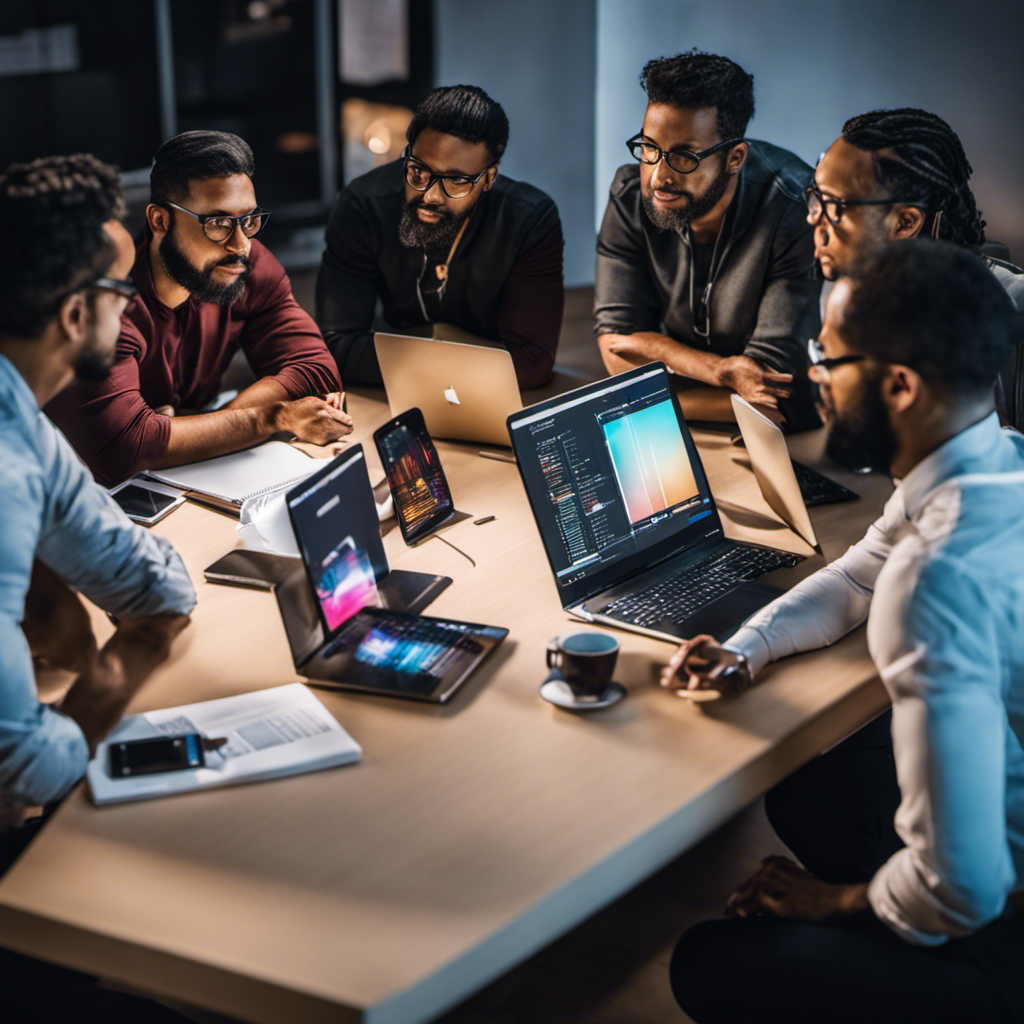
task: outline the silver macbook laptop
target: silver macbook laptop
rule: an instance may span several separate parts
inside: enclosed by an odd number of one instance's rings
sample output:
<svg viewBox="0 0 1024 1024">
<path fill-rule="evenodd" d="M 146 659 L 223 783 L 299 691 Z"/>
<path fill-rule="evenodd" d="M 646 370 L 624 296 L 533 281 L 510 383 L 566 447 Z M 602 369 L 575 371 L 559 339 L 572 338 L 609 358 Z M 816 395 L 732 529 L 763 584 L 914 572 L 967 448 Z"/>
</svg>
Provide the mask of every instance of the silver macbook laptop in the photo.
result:
<svg viewBox="0 0 1024 1024">
<path fill-rule="evenodd" d="M 426 339 L 377 333 L 375 345 L 392 417 L 414 406 L 422 411 L 428 431 L 432 437 L 509 447 L 510 443 L 506 423 L 508 416 L 523 407 L 511 355 L 503 348 L 437 339 Z"/>
<path fill-rule="evenodd" d="M 731 398 L 733 410 L 760 489 L 768 505 L 795 532 L 820 552 L 820 548 L 807 510 L 808 506 L 836 503 L 858 499 L 858 494 L 791 458 L 782 430 L 766 416 L 735 393 Z"/>
<path fill-rule="evenodd" d="M 673 395 L 665 364 L 653 363 L 534 405 L 509 417 L 509 430 L 517 463 L 550 564 L 563 608 L 579 617 L 670 640 L 706 633 L 722 638 L 731 634 L 744 620 L 783 591 L 753 580 L 790 583 L 768 575 L 802 560 L 799 556 L 727 539 L 697 449 Z"/>
</svg>

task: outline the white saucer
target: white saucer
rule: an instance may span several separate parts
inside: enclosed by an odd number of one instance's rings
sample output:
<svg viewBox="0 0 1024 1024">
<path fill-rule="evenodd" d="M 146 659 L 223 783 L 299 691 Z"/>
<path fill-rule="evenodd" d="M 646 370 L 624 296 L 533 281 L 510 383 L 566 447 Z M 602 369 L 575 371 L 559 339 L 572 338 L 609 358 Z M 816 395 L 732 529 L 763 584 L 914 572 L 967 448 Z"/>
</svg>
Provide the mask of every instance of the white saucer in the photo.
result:
<svg viewBox="0 0 1024 1024">
<path fill-rule="evenodd" d="M 621 684 L 611 681 L 601 693 L 592 697 L 581 697 L 576 695 L 565 681 L 560 677 L 552 675 L 541 686 L 539 692 L 541 697 L 556 706 L 570 711 L 590 711 L 611 707 L 625 697 L 627 692 Z"/>
</svg>

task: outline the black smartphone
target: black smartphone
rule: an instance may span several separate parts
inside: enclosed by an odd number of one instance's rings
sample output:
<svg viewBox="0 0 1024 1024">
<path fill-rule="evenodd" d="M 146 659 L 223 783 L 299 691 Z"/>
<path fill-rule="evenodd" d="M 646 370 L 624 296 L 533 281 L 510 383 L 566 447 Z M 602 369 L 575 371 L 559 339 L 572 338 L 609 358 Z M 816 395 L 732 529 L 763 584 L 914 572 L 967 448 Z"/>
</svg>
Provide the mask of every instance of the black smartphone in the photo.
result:
<svg viewBox="0 0 1024 1024">
<path fill-rule="evenodd" d="M 141 775 L 193 769 L 205 766 L 203 737 L 197 733 L 186 734 L 110 743 L 108 747 L 110 776 L 115 779 Z"/>
<path fill-rule="evenodd" d="M 403 539 L 411 545 L 424 538 L 450 517 L 455 511 L 449 487 L 437 452 L 428 432 L 420 409 L 414 407 L 398 415 L 374 432 L 374 440 L 387 477 Z"/>
</svg>

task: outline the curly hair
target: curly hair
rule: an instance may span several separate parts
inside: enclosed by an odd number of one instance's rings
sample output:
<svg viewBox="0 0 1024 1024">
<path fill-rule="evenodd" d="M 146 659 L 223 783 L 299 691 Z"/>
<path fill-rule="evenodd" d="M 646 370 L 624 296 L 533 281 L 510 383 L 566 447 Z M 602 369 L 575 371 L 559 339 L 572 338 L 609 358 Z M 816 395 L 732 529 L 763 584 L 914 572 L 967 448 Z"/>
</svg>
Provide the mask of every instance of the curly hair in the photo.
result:
<svg viewBox="0 0 1024 1024">
<path fill-rule="evenodd" d="M 959 138 L 946 122 L 936 115 L 917 108 L 897 108 L 886 110 L 876 110 L 850 118 L 843 126 L 842 137 L 849 144 L 874 154 L 874 166 L 878 183 L 893 196 L 904 196 L 924 203 L 929 220 L 928 233 L 932 232 L 936 216 L 940 213 L 938 237 L 975 250 L 985 243 L 985 225 L 968 184 L 972 169 Z M 889 150 L 892 154 L 881 154 L 880 150 Z"/>
<path fill-rule="evenodd" d="M 1002 286 L 981 259 L 961 245 L 919 238 L 892 243 L 861 258 L 849 272 L 854 283 L 839 334 L 854 351 L 875 357 L 880 361 L 907 365 L 953 394 L 974 396 L 990 390 L 1013 348 L 1015 335 L 1013 306 Z"/>
<path fill-rule="evenodd" d="M 12 164 L 0 178 L 0 334 L 32 340 L 41 336 L 64 298 L 79 284 L 104 274 L 115 260 L 115 248 L 103 224 L 126 213 L 117 169 L 88 154 L 41 158 L 25 164 Z"/>
<path fill-rule="evenodd" d="M 640 73 L 640 83 L 647 94 L 649 102 L 690 109 L 716 108 L 716 126 L 723 141 L 742 137 L 754 112 L 753 76 L 729 58 L 699 51 L 695 48 L 678 55 L 653 59 L 647 62 Z"/>
<path fill-rule="evenodd" d="M 485 143 L 491 163 L 496 164 L 504 153 L 509 135 L 509 123 L 503 108 L 480 87 L 468 85 L 455 85 L 435 88 L 417 108 L 407 130 L 407 140 L 411 146 L 422 131 L 426 129 L 454 136 L 470 143 Z"/>
</svg>

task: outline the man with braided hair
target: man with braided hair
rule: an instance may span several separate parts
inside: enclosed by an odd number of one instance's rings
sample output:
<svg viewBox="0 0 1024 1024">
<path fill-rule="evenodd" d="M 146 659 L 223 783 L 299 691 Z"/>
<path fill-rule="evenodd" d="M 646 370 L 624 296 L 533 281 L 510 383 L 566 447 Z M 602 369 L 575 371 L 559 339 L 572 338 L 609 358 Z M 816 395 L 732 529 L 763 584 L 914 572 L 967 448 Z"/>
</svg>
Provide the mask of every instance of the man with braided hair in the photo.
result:
<svg viewBox="0 0 1024 1024">
<path fill-rule="evenodd" d="M 977 251 L 1007 292 L 1017 309 L 1024 309 L 1024 273 L 1018 267 L 978 252 L 985 241 L 985 225 L 968 183 L 972 170 L 957 134 L 939 116 L 913 107 L 871 111 L 848 119 L 840 136 L 822 156 L 806 194 L 809 222 L 814 226 L 815 256 L 824 278 L 835 281 L 867 250 L 888 241 L 921 236 L 939 238 Z"/>
<path fill-rule="evenodd" d="M 36 832 L 40 818 L 14 829 L 31 808 L 54 804 L 83 777 L 89 757 L 153 670 L 164 661 L 195 603 L 195 594 L 181 558 L 167 541 L 132 523 L 94 479 L 40 408 L 75 380 L 101 380 L 113 364 L 123 311 L 136 286 L 128 279 L 135 255 L 133 240 L 117 218 L 124 211 L 117 171 L 86 154 L 13 165 L 0 178 L 0 873 Z M 129 997 L 96 991 L 92 979 L 0 950 L 4 1020 L 181 1020 L 175 1015 Z M 40 702 L 34 669 L 42 664 L 78 673 L 56 707 Z M 85 608 L 72 587 L 118 618 L 118 628 L 101 649 L 93 634 Z"/>
</svg>

